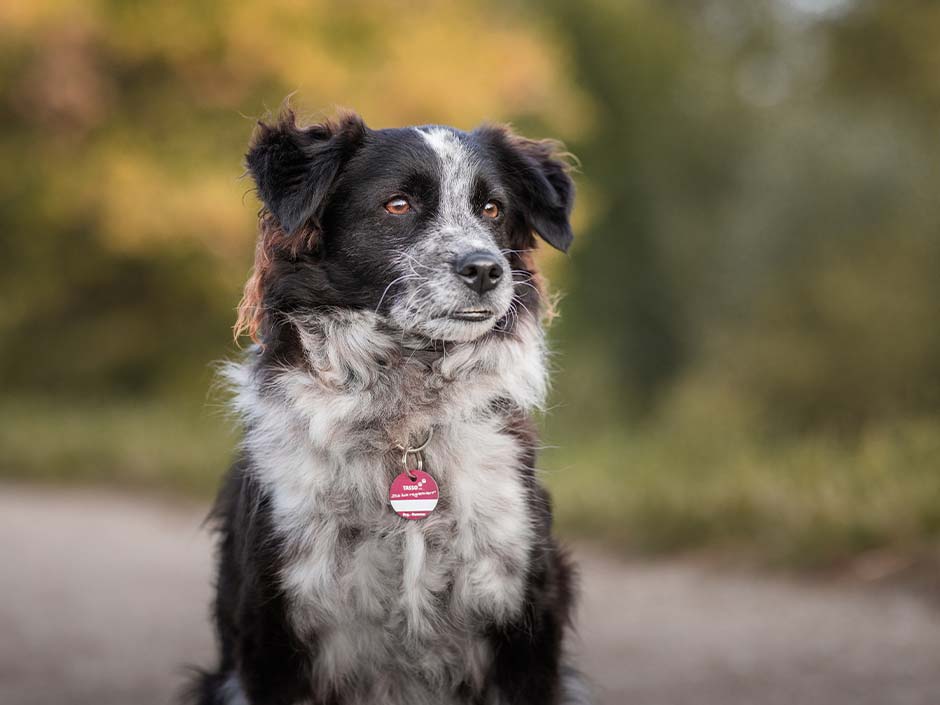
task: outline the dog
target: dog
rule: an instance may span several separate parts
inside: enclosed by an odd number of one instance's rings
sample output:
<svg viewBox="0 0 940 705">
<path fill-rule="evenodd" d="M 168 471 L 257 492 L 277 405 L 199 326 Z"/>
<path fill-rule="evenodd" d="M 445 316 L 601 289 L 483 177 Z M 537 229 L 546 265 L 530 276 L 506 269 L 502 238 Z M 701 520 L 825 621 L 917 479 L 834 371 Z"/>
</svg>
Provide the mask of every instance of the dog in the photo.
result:
<svg viewBox="0 0 940 705">
<path fill-rule="evenodd" d="M 219 540 L 214 617 L 220 651 L 218 665 L 197 675 L 186 700 L 201 705 L 471 705 L 586 704 L 591 696 L 566 647 L 573 601 L 573 567 L 553 536 L 550 500 L 535 471 L 537 438 L 529 413 L 542 406 L 546 393 L 546 347 L 540 322 L 548 307 L 533 256 L 537 238 L 564 252 L 572 243 L 573 182 L 558 143 L 525 139 L 503 126 L 485 125 L 469 133 L 441 126 L 372 130 L 354 113 L 305 127 L 288 111 L 258 125 L 245 160 L 262 204 L 255 261 L 239 310 L 236 334 L 247 333 L 255 341 L 243 360 L 224 369 L 245 434 L 239 455 L 224 481 L 211 516 Z"/>
</svg>

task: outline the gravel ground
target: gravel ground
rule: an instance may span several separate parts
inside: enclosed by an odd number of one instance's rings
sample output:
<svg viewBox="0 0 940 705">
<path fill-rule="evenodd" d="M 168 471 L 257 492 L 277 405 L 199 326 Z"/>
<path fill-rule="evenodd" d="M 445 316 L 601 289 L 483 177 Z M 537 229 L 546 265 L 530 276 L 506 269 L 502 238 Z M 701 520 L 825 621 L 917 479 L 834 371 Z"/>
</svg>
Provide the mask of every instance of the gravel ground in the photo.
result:
<svg viewBox="0 0 940 705">
<path fill-rule="evenodd" d="M 800 582 L 738 574 L 731 575 L 691 562 L 623 562 L 582 546 L 575 553 L 581 566 L 583 596 L 576 649 L 603 705 L 791 705 L 795 703 L 829 705 L 940 704 L 940 610 L 908 592 Z M 185 663 L 209 663 L 212 649 L 207 620 L 210 544 L 200 525 L 203 508 L 100 492 L 2 487 L 0 493 L 0 702 L 4 705 L 167 705 L 180 682 Z"/>
</svg>

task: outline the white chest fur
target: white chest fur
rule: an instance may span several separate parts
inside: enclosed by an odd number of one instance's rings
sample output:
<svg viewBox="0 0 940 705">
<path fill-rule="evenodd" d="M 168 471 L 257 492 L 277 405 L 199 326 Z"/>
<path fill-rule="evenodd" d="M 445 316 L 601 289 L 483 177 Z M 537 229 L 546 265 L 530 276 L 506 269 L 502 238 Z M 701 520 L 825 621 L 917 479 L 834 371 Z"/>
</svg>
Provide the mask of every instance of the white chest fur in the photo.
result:
<svg viewBox="0 0 940 705">
<path fill-rule="evenodd" d="M 490 658 L 478 626 L 512 619 L 522 607 L 525 573 L 534 535 L 526 485 L 519 471 L 521 448 L 491 409 L 491 401 L 502 398 L 524 408 L 540 403 L 545 391 L 542 338 L 534 325 L 519 338 L 464 345 L 428 369 L 405 360 L 377 366 L 375 356 L 390 353 L 393 343 L 366 313 L 318 324 L 305 339 L 314 372 L 283 372 L 273 389 L 260 390 L 249 367 L 233 367 L 228 373 L 237 386 L 236 406 L 247 422 L 246 448 L 258 478 L 272 498 L 274 520 L 288 559 L 282 577 L 297 630 L 317 638 L 314 681 L 324 688 L 363 688 L 361 702 L 442 702 L 427 693 L 450 691 L 463 680 L 479 680 Z M 391 439 L 421 438 L 431 424 L 436 432 L 425 453 L 425 468 L 440 484 L 440 502 L 434 513 L 418 522 L 401 519 L 388 507 L 388 486 L 402 468 Z"/>
</svg>

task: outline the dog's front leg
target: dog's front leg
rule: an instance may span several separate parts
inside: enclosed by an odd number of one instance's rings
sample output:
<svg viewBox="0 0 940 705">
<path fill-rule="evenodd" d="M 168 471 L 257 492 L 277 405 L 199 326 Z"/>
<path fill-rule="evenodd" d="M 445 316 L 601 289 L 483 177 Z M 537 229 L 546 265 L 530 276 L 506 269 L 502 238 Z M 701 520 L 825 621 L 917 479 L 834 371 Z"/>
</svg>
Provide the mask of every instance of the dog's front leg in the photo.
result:
<svg viewBox="0 0 940 705">
<path fill-rule="evenodd" d="M 310 695 L 309 674 L 309 663 L 282 616 L 277 614 L 280 600 L 275 600 L 263 607 L 256 616 L 245 620 L 251 627 L 250 633 L 241 635 L 237 657 L 239 681 L 246 697 L 245 705 L 293 705 L 299 702 L 309 702 Z M 244 705 L 236 700 L 230 705 Z"/>
</svg>

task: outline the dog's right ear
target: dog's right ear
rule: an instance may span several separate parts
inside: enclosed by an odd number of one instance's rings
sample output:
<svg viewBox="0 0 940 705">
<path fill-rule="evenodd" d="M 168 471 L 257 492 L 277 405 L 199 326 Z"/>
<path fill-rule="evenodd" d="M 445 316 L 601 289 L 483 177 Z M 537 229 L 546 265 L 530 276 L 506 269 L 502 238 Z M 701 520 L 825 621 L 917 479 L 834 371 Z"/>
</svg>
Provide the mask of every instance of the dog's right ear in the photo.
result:
<svg viewBox="0 0 940 705">
<path fill-rule="evenodd" d="M 292 257 L 315 242 L 321 226 L 321 219 L 328 197 L 344 164 L 362 143 L 368 131 L 361 118 L 353 113 L 341 114 L 338 119 L 306 127 L 298 126 L 292 111 L 285 109 L 274 124 L 259 122 L 246 157 L 247 168 L 254 180 L 265 211 L 261 214 L 254 266 L 238 308 L 238 318 L 234 328 L 235 339 L 246 333 L 257 343 L 262 343 L 268 314 L 264 299 L 277 252 L 285 252 Z"/>
<path fill-rule="evenodd" d="M 342 114 L 337 120 L 299 128 L 292 111 L 284 110 L 275 124 L 259 122 L 246 157 L 247 167 L 255 182 L 258 194 L 265 207 L 276 219 L 286 235 L 293 235 L 308 226 L 315 230 L 319 229 L 320 221 L 326 201 L 336 178 L 345 162 L 362 143 L 368 129 L 359 116 L 353 113 Z"/>
</svg>

